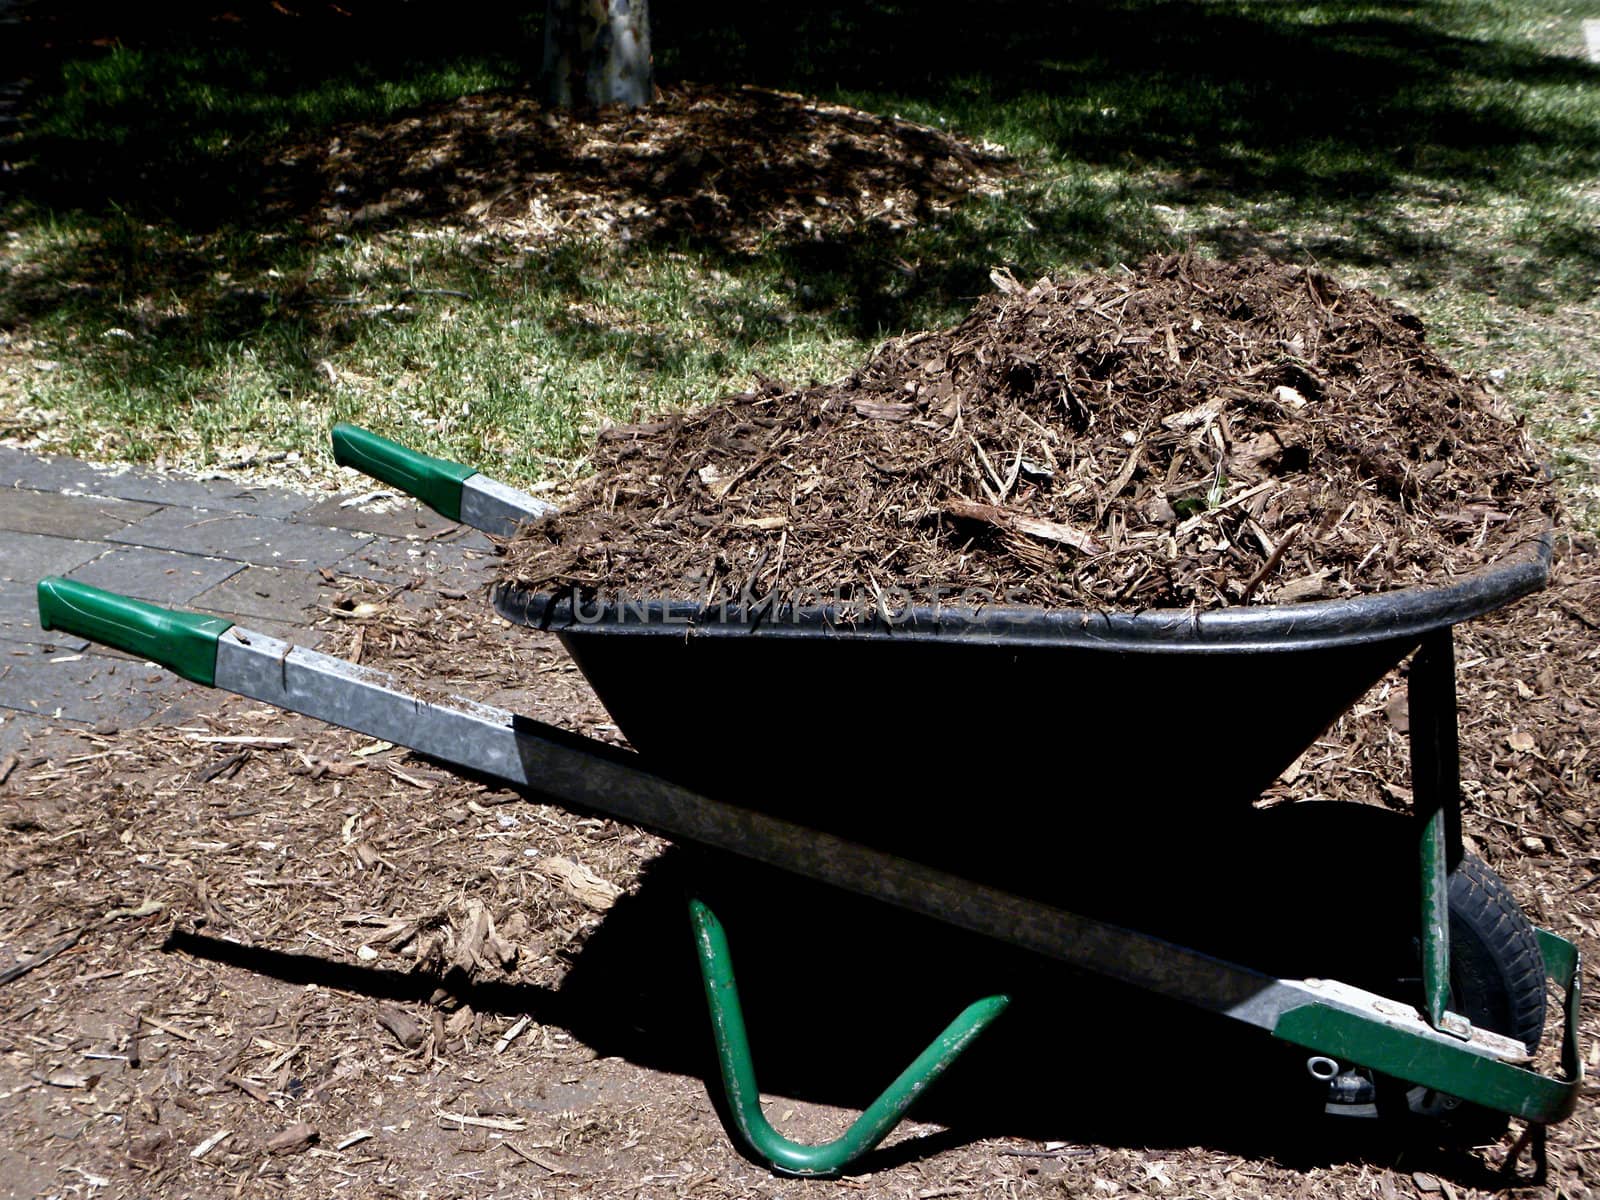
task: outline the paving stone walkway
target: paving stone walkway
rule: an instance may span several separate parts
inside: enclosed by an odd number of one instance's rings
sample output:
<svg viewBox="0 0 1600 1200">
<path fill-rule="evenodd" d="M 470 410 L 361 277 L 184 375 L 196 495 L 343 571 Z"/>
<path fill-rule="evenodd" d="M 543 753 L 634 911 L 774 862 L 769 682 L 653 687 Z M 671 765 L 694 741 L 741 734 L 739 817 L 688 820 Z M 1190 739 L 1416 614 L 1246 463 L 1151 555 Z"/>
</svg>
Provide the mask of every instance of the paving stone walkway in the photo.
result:
<svg viewBox="0 0 1600 1200">
<path fill-rule="evenodd" d="M 35 735 L 60 726 L 127 727 L 179 721 L 205 703 L 206 691 L 125 655 L 38 627 L 35 587 L 39 578 L 56 574 L 160 604 L 222 615 L 268 634 L 313 647 L 318 637 L 308 626 L 335 591 L 322 571 L 396 585 L 421 577 L 433 587 L 464 591 L 489 583 L 495 560 L 489 540 L 407 501 L 399 508 L 348 503 L 354 496 L 309 495 L 218 480 L 195 481 L 137 469 L 117 471 L 0 446 L 0 757 L 24 749 Z"/>
</svg>

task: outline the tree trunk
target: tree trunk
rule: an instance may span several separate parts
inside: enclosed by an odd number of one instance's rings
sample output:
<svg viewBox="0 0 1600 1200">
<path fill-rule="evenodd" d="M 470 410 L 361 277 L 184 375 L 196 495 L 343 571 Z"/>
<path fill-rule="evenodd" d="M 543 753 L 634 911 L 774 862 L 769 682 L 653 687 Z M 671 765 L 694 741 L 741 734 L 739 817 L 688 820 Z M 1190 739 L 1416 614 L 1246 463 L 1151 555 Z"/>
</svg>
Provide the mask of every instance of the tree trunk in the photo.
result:
<svg viewBox="0 0 1600 1200">
<path fill-rule="evenodd" d="M 543 79 L 547 103 L 566 108 L 615 104 L 636 108 L 651 102 L 653 91 L 647 0 L 546 0 L 546 13 Z"/>
</svg>

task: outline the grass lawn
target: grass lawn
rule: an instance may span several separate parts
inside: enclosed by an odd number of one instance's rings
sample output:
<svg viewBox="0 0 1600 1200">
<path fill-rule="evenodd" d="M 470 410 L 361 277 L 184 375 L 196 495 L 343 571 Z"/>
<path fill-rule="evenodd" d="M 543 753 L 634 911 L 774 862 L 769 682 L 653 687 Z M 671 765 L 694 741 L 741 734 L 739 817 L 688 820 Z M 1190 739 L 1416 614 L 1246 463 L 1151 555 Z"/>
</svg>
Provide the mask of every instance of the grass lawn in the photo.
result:
<svg viewBox="0 0 1600 1200">
<path fill-rule="evenodd" d="M 578 471 L 599 422 L 716 399 L 762 374 L 799 382 L 844 374 L 884 336 L 958 319 L 1001 265 L 1022 276 L 1105 267 L 1185 244 L 1219 256 L 1254 250 L 1323 267 L 1409 304 L 1461 369 L 1491 374 L 1549 447 L 1579 523 L 1600 529 L 1600 71 L 1583 57 L 1582 8 L 1511 0 L 1380 4 L 1149 0 L 959 5 L 660 5 L 655 30 L 660 81 L 780 89 L 1005 147 L 1017 165 L 1005 182 L 930 206 L 913 220 L 795 221 L 779 211 L 835 184 L 829 166 L 732 199 L 739 222 L 628 223 L 628 205 L 652 201 L 648 188 L 537 222 L 538 192 L 518 191 L 516 221 L 445 198 L 460 164 L 515 159 L 530 133 L 425 125 L 459 96 L 513 97 L 537 59 L 537 32 L 516 9 L 489 6 L 465 29 L 441 5 L 308 7 L 296 17 L 256 4 L 142 23 L 111 8 L 72 27 L 32 19 L 23 30 L 42 44 L 19 123 L 1 144 L 4 236 L 0 248 L 0 438 L 96 458 L 210 468 L 298 453 L 282 470 L 327 477 L 326 428 L 348 419 L 525 484 Z M 556 192 L 604 188 L 607 176 L 576 150 L 556 163 L 523 164 Z M 416 198 L 354 206 L 385 156 L 395 179 L 430 179 Z M 662 169 L 704 169 L 680 144 Z"/>
</svg>

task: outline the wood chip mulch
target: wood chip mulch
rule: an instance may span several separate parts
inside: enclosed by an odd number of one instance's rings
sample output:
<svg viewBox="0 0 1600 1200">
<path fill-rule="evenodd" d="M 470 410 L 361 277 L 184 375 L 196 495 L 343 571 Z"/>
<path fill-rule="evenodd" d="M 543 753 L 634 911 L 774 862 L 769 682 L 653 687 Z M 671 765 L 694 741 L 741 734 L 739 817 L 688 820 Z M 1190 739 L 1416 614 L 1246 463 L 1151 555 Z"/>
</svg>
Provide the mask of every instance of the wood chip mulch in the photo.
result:
<svg viewBox="0 0 1600 1200">
<path fill-rule="evenodd" d="M 873 598 L 892 588 L 917 600 L 938 584 L 1047 607 L 1198 608 L 1299 601 L 1439 582 L 1527 549 L 1550 523 L 1555 494 L 1537 455 L 1483 385 L 1459 375 L 1428 345 L 1421 321 L 1397 306 L 1315 270 L 1255 258 L 1223 263 L 1187 255 L 1152 258 L 1140 268 L 1021 286 L 1006 274 L 957 328 L 894 338 L 846 380 L 797 390 L 770 384 L 692 414 L 602 433 L 590 492 L 512 547 L 505 576 L 526 587 L 695 600 Z"/>
<path fill-rule="evenodd" d="M 588 115 L 549 109 L 526 92 L 502 91 L 471 95 L 386 121 L 347 125 L 328 135 L 277 150 L 263 166 L 259 203 L 339 230 L 423 219 L 439 220 L 525 242 L 574 237 L 687 238 L 739 251 L 755 249 L 774 237 L 802 239 L 871 229 L 900 230 L 938 218 L 970 193 L 994 193 L 1017 168 L 1002 148 L 978 144 L 929 126 L 767 89 L 686 84 L 671 87 L 645 110 L 607 109 Z"/>
</svg>

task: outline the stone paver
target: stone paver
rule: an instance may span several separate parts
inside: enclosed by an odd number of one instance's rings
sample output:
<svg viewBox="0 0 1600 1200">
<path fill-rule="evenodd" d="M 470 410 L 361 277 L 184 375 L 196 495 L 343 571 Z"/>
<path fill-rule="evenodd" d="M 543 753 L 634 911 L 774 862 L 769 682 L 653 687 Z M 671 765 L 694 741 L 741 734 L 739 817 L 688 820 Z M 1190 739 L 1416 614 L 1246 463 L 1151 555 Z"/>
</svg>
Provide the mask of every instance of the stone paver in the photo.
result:
<svg viewBox="0 0 1600 1200">
<path fill-rule="evenodd" d="M 179 724 L 228 700 L 121 653 L 37 627 L 36 584 L 45 575 L 61 575 L 151 602 L 221 615 L 268 635 L 313 648 L 323 637 L 309 626 L 332 592 L 322 570 L 396 586 L 424 576 L 432 587 L 470 591 L 491 581 L 496 561 L 492 542 L 414 505 L 342 504 L 343 498 L 243 486 L 227 480 L 186 480 L 146 470 L 110 471 L 62 457 L 47 458 L 0 445 L 0 755 L 20 754 L 77 725 L 124 729 L 142 723 Z"/>
<path fill-rule="evenodd" d="M 194 481 L 137 469 L 117 470 L 94 466 L 68 458 L 35 456 L 11 447 L 0 447 L 0 487 L 115 498 L 223 512 L 245 512 L 265 516 L 286 517 L 316 504 L 318 498 L 277 489 L 247 487 L 226 480 Z"/>
<path fill-rule="evenodd" d="M 238 561 L 129 546 L 106 549 L 100 556 L 66 573 L 67 578 L 138 599 L 166 606 L 188 606 L 196 597 L 245 569 Z"/>
<path fill-rule="evenodd" d="M 315 572 L 285 568 L 247 566 L 216 585 L 192 597 L 189 603 L 193 607 L 234 617 L 241 623 L 271 633 L 259 623 L 263 620 L 303 625 L 307 620 L 307 610 L 317 602 L 319 585 L 325 582 Z"/>
<path fill-rule="evenodd" d="M 137 723 L 170 704 L 185 684 L 167 671 L 123 657 L 92 653 L 6 655 L 0 658 L 0 707 L 55 721 L 63 719 L 92 726 L 109 722 L 121 727 Z"/>
<path fill-rule="evenodd" d="M 21 755 L 28 751 L 34 739 L 51 728 L 52 723 L 47 719 L 6 709 L 0 709 L 0 760 L 11 753 Z M 19 786 L 22 778 L 16 778 L 13 786 Z"/>
<path fill-rule="evenodd" d="M 221 513 L 169 507 L 108 536 L 110 541 L 153 548 L 166 549 L 264 565 L 315 567 L 336 564 L 372 541 L 372 535 L 246 514 Z"/>
<path fill-rule="evenodd" d="M 36 611 L 9 620 L 0 615 L 0 653 L 20 653 L 32 649 L 68 652 L 82 651 L 91 645 L 87 640 L 58 630 L 47 631 L 37 628 Z"/>
<path fill-rule="evenodd" d="M 295 520 L 336 528 L 367 532 L 395 538 L 426 538 L 446 533 L 456 528 L 455 524 L 418 504 L 408 502 L 397 507 L 372 505 L 346 505 L 343 501 L 354 498 L 334 497 L 296 514 Z"/>
<path fill-rule="evenodd" d="M 24 532 L 12 532 L 0 537 L 0 585 L 13 584 L 26 587 L 30 594 L 37 579 L 47 574 L 61 574 L 104 553 L 107 548 L 103 542 Z"/>
<path fill-rule="evenodd" d="M 18 532 L 0 533 L 0 639 L 33 643 L 68 644 L 53 633 L 40 630 L 37 625 L 36 583 L 43 576 L 63 574 L 105 552 L 105 543 Z M 79 641 L 73 648 L 82 648 Z"/>
<path fill-rule="evenodd" d="M 74 539 L 93 539 L 105 536 L 149 515 L 157 509 L 158 505 L 120 500 L 115 498 L 69 495 L 11 488 L 0 494 L 0 530 L 41 534 Z"/>
<path fill-rule="evenodd" d="M 445 588 L 460 589 L 469 588 L 486 578 L 485 569 L 494 562 L 493 546 L 479 535 L 473 534 L 474 541 L 401 542 L 381 540 L 362 548 L 341 562 L 336 569 L 346 573 L 401 584 L 421 573 Z"/>
</svg>

